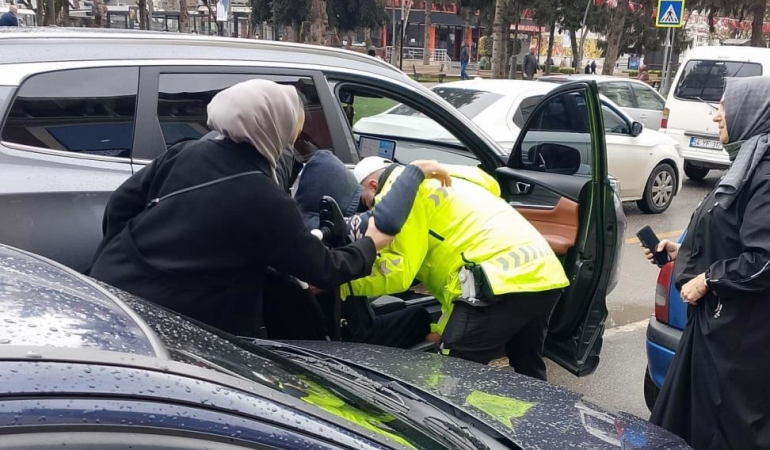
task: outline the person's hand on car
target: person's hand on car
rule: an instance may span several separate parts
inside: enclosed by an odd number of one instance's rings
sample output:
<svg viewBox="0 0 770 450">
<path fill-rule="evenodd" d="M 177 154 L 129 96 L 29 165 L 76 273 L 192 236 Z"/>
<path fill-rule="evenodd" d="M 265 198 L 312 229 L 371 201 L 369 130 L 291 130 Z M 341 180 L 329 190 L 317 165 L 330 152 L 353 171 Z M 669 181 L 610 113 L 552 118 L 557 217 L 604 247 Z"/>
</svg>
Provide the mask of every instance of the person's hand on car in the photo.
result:
<svg viewBox="0 0 770 450">
<path fill-rule="evenodd" d="M 374 217 L 369 217 L 368 225 L 365 236 L 370 237 L 374 241 L 375 247 L 378 252 L 389 245 L 395 237 L 381 232 L 376 226 Z"/>
<path fill-rule="evenodd" d="M 451 186 L 452 181 L 449 172 L 442 164 L 435 160 L 416 160 L 409 163 L 416 166 L 423 172 L 426 179 L 437 179 L 446 187 Z"/>
<path fill-rule="evenodd" d="M 667 239 L 662 239 L 659 243 L 655 251 L 661 251 L 665 250 L 668 254 L 669 258 L 669 261 L 674 261 L 678 255 L 679 245 Z M 640 244 L 643 248 L 643 252 L 645 256 L 651 264 L 655 264 L 653 253 L 648 249 L 641 244 Z"/>
</svg>

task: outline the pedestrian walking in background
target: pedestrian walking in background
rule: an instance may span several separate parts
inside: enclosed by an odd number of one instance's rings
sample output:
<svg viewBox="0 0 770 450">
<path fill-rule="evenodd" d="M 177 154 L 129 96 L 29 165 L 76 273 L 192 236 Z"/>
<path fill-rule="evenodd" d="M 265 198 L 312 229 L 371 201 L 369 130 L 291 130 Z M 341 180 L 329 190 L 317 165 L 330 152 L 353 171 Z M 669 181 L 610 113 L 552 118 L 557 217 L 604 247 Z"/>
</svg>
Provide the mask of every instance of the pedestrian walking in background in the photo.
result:
<svg viewBox="0 0 770 450">
<path fill-rule="evenodd" d="M 591 64 L 591 74 L 596 75 L 596 71 L 597 65 L 595 59 Z"/>
<path fill-rule="evenodd" d="M 533 80 L 538 68 L 537 58 L 535 56 L 535 49 L 531 48 L 529 53 L 525 56 L 523 66 L 523 70 L 527 80 Z"/>
<path fill-rule="evenodd" d="M 467 67 L 469 63 L 470 57 L 469 51 L 466 43 L 464 39 L 461 44 L 460 59 L 461 69 L 460 73 L 461 77 L 461 80 L 466 80 L 470 79 L 467 73 Z"/>
<path fill-rule="evenodd" d="M 17 17 L 18 11 L 16 5 L 11 5 L 8 12 L 7 12 L 0 17 L 0 26 L 10 26 L 17 27 L 19 26 Z"/>
<path fill-rule="evenodd" d="M 720 139 L 732 162 L 730 169 L 694 212 L 683 243 L 679 246 L 665 239 L 657 249 L 667 251 L 674 264 L 674 280 L 683 300 L 688 303 L 688 320 L 673 361 L 651 416 L 651 421 L 681 436 L 696 450 L 728 449 L 755 450 L 770 448 L 770 341 L 770 201 L 770 78 L 764 77 L 728 78 L 721 106 L 712 119 L 718 123 Z"/>
</svg>

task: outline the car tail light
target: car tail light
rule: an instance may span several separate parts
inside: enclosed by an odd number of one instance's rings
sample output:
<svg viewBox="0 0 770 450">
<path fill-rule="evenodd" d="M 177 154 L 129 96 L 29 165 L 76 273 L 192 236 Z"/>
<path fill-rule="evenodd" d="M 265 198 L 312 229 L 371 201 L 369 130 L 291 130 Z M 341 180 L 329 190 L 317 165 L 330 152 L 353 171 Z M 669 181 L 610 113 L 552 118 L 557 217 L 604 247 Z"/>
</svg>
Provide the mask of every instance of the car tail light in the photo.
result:
<svg viewBox="0 0 770 450">
<path fill-rule="evenodd" d="M 664 108 L 662 112 L 662 116 L 660 128 L 663 129 L 667 129 L 668 120 L 669 118 L 669 114 L 670 110 L 668 108 Z"/>
<path fill-rule="evenodd" d="M 657 280 L 655 298 L 655 317 L 659 322 L 668 324 L 669 316 L 670 287 L 672 280 L 673 262 L 669 262 L 661 268 Z"/>
</svg>

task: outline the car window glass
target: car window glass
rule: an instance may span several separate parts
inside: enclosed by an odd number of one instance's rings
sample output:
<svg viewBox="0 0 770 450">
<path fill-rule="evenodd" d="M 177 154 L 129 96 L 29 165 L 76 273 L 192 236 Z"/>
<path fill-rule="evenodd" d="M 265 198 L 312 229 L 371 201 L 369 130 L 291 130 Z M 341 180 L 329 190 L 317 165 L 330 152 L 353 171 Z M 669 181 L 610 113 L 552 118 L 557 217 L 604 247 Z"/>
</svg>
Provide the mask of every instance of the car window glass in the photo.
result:
<svg viewBox="0 0 770 450">
<path fill-rule="evenodd" d="M 303 129 L 299 136 L 297 145 L 305 145 L 319 149 L 332 149 L 330 130 L 315 86 L 311 77 L 273 76 L 258 76 L 251 74 L 200 73 L 196 74 L 186 73 L 184 74 L 161 74 L 159 79 L 158 118 L 165 142 L 167 147 L 188 139 L 197 139 L 210 131 L 207 126 L 207 105 L 218 92 L 240 82 L 255 78 L 266 78 L 279 83 L 295 86 L 304 105 L 305 113 L 305 121 Z"/>
<path fill-rule="evenodd" d="M 603 116 L 605 132 L 607 133 L 620 134 L 630 134 L 629 126 L 627 121 L 609 107 L 603 104 L 602 107 Z"/>
<path fill-rule="evenodd" d="M 432 90 L 434 92 L 460 111 L 465 116 L 472 119 L 489 107 L 504 96 L 499 94 L 476 89 L 439 87 Z M 398 107 L 392 109 L 388 114 L 407 115 L 419 115 L 419 112 L 409 106 L 400 104 Z"/>
<path fill-rule="evenodd" d="M 532 113 L 534 109 L 540 102 L 542 98 L 541 94 L 536 96 L 533 96 L 524 98 L 519 104 L 514 113 L 513 117 L 513 121 L 516 126 L 520 128 L 523 128 L 527 120 Z"/>
<path fill-rule="evenodd" d="M 683 99 L 702 100 L 715 103 L 721 100 L 724 91 L 725 79 L 733 77 L 762 76 L 762 66 L 757 63 L 724 61 L 690 60 L 685 65 L 680 79 L 674 91 L 675 97 Z"/>
<path fill-rule="evenodd" d="M 638 108 L 650 110 L 662 111 L 665 105 L 665 101 L 658 95 L 655 92 L 652 88 L 643 85 L 631 84 L 636 98 Z"/>
<path fill-rule="evenodd" d="M 627 83 L 601 83 L 599 86 L 600 93 L 602 94 L 620 107 L 629 108 L 635 108 L 633 95 Z"/>
<path fill-rule="evenodd" d="M 479 161 L 471 151 L 463 147 L 460 141 L 445 128 L 424 113 L 424 109 L 419 106 L 406 105 L 384 95 L 354 90 L 351 86 L 344 88 L 347 101 L 340 101 L 357 143 L 362 135 L 371 136 L 396 141 L 395 158 L 397 162 L 405 164 L 418 159 L 430 159 L 449 164 L 478 166 Z M 362 153 L 359 147 L 359 156 L 370 156 Z M 352 93 L 352 104 L 348 97 Z"/>
<path fill-rule="evenodd" d="M 521 168 L 537 171 L 573 175 L 590 175 L 592 162 L 591 149 L 591 137 L 589 127 L 589 111 L 584 91 L 567 93 L 550 98 L 534 112 L 525 135 L 522 137 L 521 146 L 516 155 L 519 159 Z"/>
<path fill-rule="evenodd" d="M 83 154 L 127 158 L 131 157 L 138 85 L 138 67 L 122 67 L 117 68 L 94 68 L 52 72 L 36 75 L 24 82 L 12 104 L 2 131 L 2 139 L 8 142 L 42 148 Z"/>
</svg>

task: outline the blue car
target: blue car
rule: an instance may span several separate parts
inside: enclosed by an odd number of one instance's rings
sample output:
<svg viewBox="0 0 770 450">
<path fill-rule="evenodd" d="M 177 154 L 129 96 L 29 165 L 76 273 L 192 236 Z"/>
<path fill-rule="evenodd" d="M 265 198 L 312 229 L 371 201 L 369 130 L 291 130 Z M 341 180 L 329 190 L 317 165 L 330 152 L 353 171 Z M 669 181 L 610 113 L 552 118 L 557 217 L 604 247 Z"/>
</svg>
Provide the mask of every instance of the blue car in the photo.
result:
<svg viewBox="0 0 770 450">
<path fill-rule="evenodd" d="M 681 439 L 633 415 L 607 410 L 578 394 L 515 373 L 435 354 L 347 343 L 318 341 L 286 343 L 238 338 L 193 321 L 32 254 L 0 244 L 0 449 L 89 449 L 125 450 L 238 449 L 451 449 L 467 450 L 588 448 L 593 449 L 689 449 Z"/>
<path fill-rule="evenodd" d="M 674 356 L 687 321 L 687 306 L 682 300 L 673 280 L 673 262 L 669 262 L 661 268 L 658 276 L 655 293 L 655 304 L 654 315 L 650 320 L 647 330 L 646 345 L 648 363 L 644 381 L 644 394 L 647 407 L 652 411 Z M 686 232 L 679 239 L 680 244 L 683 240 Z"/>
</svg>

